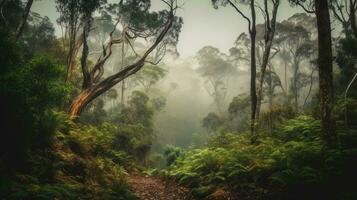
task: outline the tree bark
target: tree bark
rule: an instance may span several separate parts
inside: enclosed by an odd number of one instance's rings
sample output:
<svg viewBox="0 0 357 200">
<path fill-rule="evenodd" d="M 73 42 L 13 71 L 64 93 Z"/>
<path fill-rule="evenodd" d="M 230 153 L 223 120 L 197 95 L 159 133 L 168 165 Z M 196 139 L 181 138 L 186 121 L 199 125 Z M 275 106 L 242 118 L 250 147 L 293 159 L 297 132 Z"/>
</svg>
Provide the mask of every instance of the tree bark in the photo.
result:
<svg viewBox="0 0 357 200">
<path fill-rule="evenodd" d="M 76 40 L 76 36 L 69 36 L 74 38 L 70 39 L 69 50 L 67 57 L 67 69 L 66 82 L 70 81 L 72 79 L 74 67 L 76 64 L 76 59 L 79 51 L 83 43 L 83 35 L 82 35 L 77 39 Z"/>
<path fill-rule="evenodd" d="M 108 77 L 99 83 L 97 84 L 92 84 L 85 89 L 83 89 L 77 97 L 72 101 L 69 112 L 70 119 L 74 119 L 78 117 L 86 106 L 92 101 L 99 96 L 110 89 L 115 85 L 123 80 L 129 76 L 136 73 L 138 71 L 144 66 L 145 62 L 145 61 L 141 59 L 137 62 L 133 64 L 128 66 L 123 70 L 118 73 Z"/>
<path fill-rule="evenodd" d="M 252 23 L 250 28 L 251 48 L 251 75 L 250 86 L 251 106 L 251 125 L 250 123 L 251 128 L 251 132 L 253 135 L 252 139 L 252 143 L 254 143 L 256 139 L 255 132 L 256 115 L 257 103 L 256 81 L 256 30 L 256 18 L 255 5 L 255 1 L 251 0 L 250 8 L 251 10 L 252 19 Z"/>
<path fill-rule="evenodd" d="M 331 31 L 331 26 L 328 2 L 327 0 L 315 0 L 316 13 L 318 33 L 318 58 L 319 80 L 319 90 L 320 104 L 321 114 L 322 134 L 322 138 L 324 142 L 325 147 L 337 147 L 337 137 L 335 129 L 335 122 L 332 118 L 331 114 L 333 107 L 334 101 L 333 78 L 332 52 Z"/>
<path fill-rule="evenodd" d="M 353 34 L 355 38 L 356 40 L 357 38 L 357 32 L 356 15 L 356 10 L 355 6 L 356 4 L 356 0 L 350 0 L 350 8 L 349 15 L 351 26 L 352 32 L 353 30 Z"/>
<path fill-rule="evenodd" d="M 24 12 L 20 23 L 17 28 L 15 35 L 15 39 L 18 40 L 21 36 L 22 34 L 27 21 L 27 19 L 29 14 L 34 0 L 28 0 L 27 4 L 26 4 Z"/>
<path fill-rule="evenodd" d="M 121 90 L 121 106 L 124 107 L 125 101 L 124 103 L 125 99 L 125 80 L 122 81 Z M 121 54 L 122 58 L 121 59 L 121 68 L 124 68 L 125 51 L 125 44 L 123 41 L 122 46 L 122 50 Z"/>
</svg>

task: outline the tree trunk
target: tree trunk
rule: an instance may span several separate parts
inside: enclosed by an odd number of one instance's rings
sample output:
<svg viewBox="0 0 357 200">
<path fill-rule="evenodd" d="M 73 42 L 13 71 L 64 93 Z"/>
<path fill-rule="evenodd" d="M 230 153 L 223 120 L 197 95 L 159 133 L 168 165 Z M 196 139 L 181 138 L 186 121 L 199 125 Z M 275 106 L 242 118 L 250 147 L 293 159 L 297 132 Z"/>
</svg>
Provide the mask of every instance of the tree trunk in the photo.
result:
<svg viewBox="0 0 357 200">
<path fill-rule="evenodd" d="M 83 110 L 83 109 L 93 98 L 90 97 L 94 96 L 90 93 L 94 93 L 89 89 L 85 90 L 83 90 L 72 102 L 71 106 L 70 107 L 69 113 L 70 119 L 73 119 L 79 116 L 79 115 Z"/>
<path fill-rule="evenodd" d="M 274 6 L 272 12 L 273 16 L 270 22 L 267 0 L 265 0 L 265 10 L 267 19 L 266 20 L 265 25 L 266 23 L 265 43 L 263 57 L 261 67 L 261 71 L 258 90 L 257 111 L 256 110 L 257 114 L 256 113 L 257 118 L 259 118 L 262 99 L 263 99 L 263 87 L 266 70 L 270 58 L 270 54 L 275 34 L 276 19 L 279 5 L 279 0 L 277 0 L 274 4 Z"/>
<path fill-rule="evenodd" d="M 293 82 L 292 87 L 294 99 L 294 103 L 295 111 L 297 112 L 299 109 L 298 99 L 299 95 L 297 83 L 298 79 L 298 75 L 300 63 L 299 62 L 295 57 L 294 60 L 294 67 Z"/>
<path fill-rule="evenodd" d="M 251 75 L 250 86 L 251 106 L 251 132 L 253 135 L 252 142 L 254 143 L 256 139 L 255 136 L 255 125 L 256 115 L 257 103 L 256 82 L 256 32 L 256 19 L 255 6 L 255 2 L 256 1 L 252 0 L 250 6 L 252 17 L 252 22 L 250 30 L 251 46 Z"/>
<path fill-rule="evenodd" d="M 122 81 L 121 90 L 121 106 L 124 106 L 125 102 L 125 95 L 124 97 L 125 93 L 125 80 Z"/>
<path fill-rule="evenodd" d="M 337 147 L 337 136 L 335 130 L 335 122 L 332 118 L 331 114 L 333 107 L 334 100 L 333 81 L 332 49 L 331 36 L 331 25 L 329 12 L 328 1 L 326 0 L 315 0 L 316 13 L 318 32 L 318 57 L 319 79 L 319 86 L 320 106 L 321 112 L 322 134 L 322 138 L 324 142 L 325 147 Z"/>
<path fill-rule="evenodd" d="M 285 92 L 286 90 L 285 95 L 285 104 L 288 104 L 289 100 L 288 93 L 289 90 L 288 89 L 287 72 L 287 62 L 288 61 L 284 60 L 284 80 Z"/>
<path fill-rule="evenodd" d="M 316 69 L 314 69 L 316 68 L 312 69 L 310 76 L 310 84 L 307 96 L 306 96 L 303 106 L 304 108 L 307 102 L 309 97 L 310 97 L 313 85 L 313 80 L 314 82 L 313 76 Z"/>
<path fill-rule="evenodd" d="M 75 34 L 70 36 L 69 51 L 67 57 L 67 71 L 66 82 L 70 81 L 72 78 L 74 67 L 76 64 L 76 59 L 80 49 L 83 43 L 83 35 L 81 35 L 77 40 L 76 35 L 78 34 L 74 33 L 72 34 Z"/>
<path fill-rule="evenodd" d="M 121 90 L 121 106 L 124 107 L 125 101 L 124 103 L 125 99 L 125 80 L 122 81 Z M 125 56 L 125 44 L 123 41 L 122 45 L 121 60 L 121 66 L 122 70 L 124 68 Z"/>
<path fill-rule="evenodd" d="M 30 12 L 33 2 L 33 0 L 28 0 L 28 1 L 25 8 L 22 18 L 22 19 L 18 27 L 17 28 L 15 36 L 15 39 L 18 40 L 22 34 L 23 32 L 23 30 L 26 24 L 28 16 Z"/>
<path fill-rule="evenodd" d="M 353 34 L 355 38 L 356 40 L 357 38 L 357 31 L 356 16 L 356 10 L 354 6 L 354 1 L 350 0 L 350 11 L 349 15 L 351 26 L 352 32 L 353 30 Z"/>
</svg>

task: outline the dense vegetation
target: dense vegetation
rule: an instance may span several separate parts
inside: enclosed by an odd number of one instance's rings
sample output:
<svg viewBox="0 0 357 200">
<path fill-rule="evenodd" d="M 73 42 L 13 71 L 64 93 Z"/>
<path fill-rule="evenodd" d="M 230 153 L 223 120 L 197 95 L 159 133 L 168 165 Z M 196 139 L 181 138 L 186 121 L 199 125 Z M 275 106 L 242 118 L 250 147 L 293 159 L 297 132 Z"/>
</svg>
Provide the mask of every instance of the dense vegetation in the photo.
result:
<svg viewBox="0 0 357 200">
<path fill-rule="evenodd" d="M 187 188 L 195 199 L 269 199 L 273 200 L 304 199 L 357 200 L 356 184 L 357 174 L 357 82 L 356 78 L 357 34 L 356 21 L 357 1 L 319 0 L 303 1 L 291 0 L 289 6 L 301 6 L 306 13 L 295 13 L 285 20 L 276 20 L 282 1 L 234 1 L 208 0 L 217 11 L 223 6 L 231 8 L 249 24 L 247 33 L 241 33 L 227 54 L 212 46 L 202 47 L 193 59 L 196 66 L 181 69 L 190 71 L 181 74 L 171 68 L 180 58 L 176 48 L 183 21 L 175 12 L 182 7 L 174 0 L 161 0 L 163 10 L 152 9 L 151 0 L 129 0 L 114 2 L 103 0 L 80 1 L 76 0 L 55 0 L 58 17 L 55 25 L 49 18 L 31 11 L 34 1 L 2 0 L 0 4 L 0 100 L 1 110 L 0 131 L 0 199 L 128 199 L 140 199 L 127 180 L 132 174 L 139 176 L 155 176 L 169 183 L 175 182 Z M 199 119 L 199 128 L 192 122 L 199 108 L 193 102 L 198 89 L 205 91 L 209 104 Z M 331 23 L 334 19 L 339 24 L 338 37 L 332 39 Z M 171 96 L 181 90 L 189 90 L 189 97 Z M 193 104 L 185 107 L 177 103 L 185 98 Z M 64 33 L 61 37 L 55 33 L 55 26 L 61 27 Z M 178 113 L 185 109 L 190 111 L 180 118 Z M 180 82 L 171 82 L 176 75 Z M 257 16 L 264 21 L 260 24 L 256 20 Z M 188 74 L 196 79 L 187 79 Z"/>
</svg>

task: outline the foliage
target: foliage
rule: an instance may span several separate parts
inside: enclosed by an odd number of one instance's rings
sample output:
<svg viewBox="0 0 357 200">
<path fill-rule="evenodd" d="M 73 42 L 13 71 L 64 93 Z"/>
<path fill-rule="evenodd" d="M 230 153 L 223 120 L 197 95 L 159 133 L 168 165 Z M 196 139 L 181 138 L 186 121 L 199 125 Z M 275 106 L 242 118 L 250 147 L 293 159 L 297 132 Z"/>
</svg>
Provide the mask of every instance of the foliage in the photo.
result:
<svg viewBox="0 0 357 200">
<path fill-rule="evenodd" d="M 293 119 L 283 122 L 281 126 L 274 130 L 273 136 L 260 136 L 257 144 L 251 144 L 249 135 L 239 134 L 222 133 L 215 136 L 206 148 L 190 150 L 180 155 L 169 168 L 167 175 L 192 188 L 198 197 L 206 196 L 215 191 L 216 188 L 227 186 L 233 190 L 239 192 L 242 198 L 255 199 L 314 199 L 318 198 L 331 199 L 353 199 L 354 194 L 349 184 L 352 184 L 353 178 L 344 177 L 346 174 L 355 175 L 351 167 L 351 162 L 357 153 L 355 149 L 339 151 L 333 150 L 321 154 L 322 147 L 318 136 L 320 132 L 319 121 L 307 116 L 299 116 Z M 343 175 L 343 179 L 338 176 Z"/>
<path fill-rule="evenodd" d="M 8 177 L 2 177 L 0 187 L 2 198 L 11 199 L 113 199 L 137 199 L 129 191 L 125 183 L 123 178 L 127 173 L 127 169 L 134 170 L 133 162 L 132 158 L 125 153 L 114 149 L 115 126 L 111 124 L 104 124 L 99 127 L 76 125 L 67 120 L 66 115 L 59 113 L 56 119 L 58 124 L 50 149 L 44 150 L 40 149 L 32 152 L 27 161 L 27 168 L 23 171 Z"/>
<path fill-rule="evenodd" d="M 216 130 L 222 125 L 223 121 L 216 113 L 211 113 L 213 112 L 209 113 L 208 114 L 202 121 L 202 126 L 207 129 L 208 132 L 214 131 Z"/>
<path fill-rule="evenodd" d="M 56 60 L 49 56 L 37 56 L 25 63 L 22 63 L 21 60 L 10 60 L 14 58 L 10 56 L 4 60 L 8 59 L 8 66 L 4 66 L 3 72 L 0 76 L 1 85 L 0 90 L 2 105 L 6 105 L 1 114 L 3 120 L 1 121 L 2 129 L 1 135 L 3 139 L 1 143 L 1 154 L 8 164 L 19 166 L 25 153 L 28 149 L 46 146 L 53 132 L 51 119 L 53 115 L 52 109 L 60 106 L 63 101 L 68 98 L 71 87 L 63 83 L 64 67 Z"/>
<path fill-rule="evenodd" d="M 197 59 L 200 66 L 197 70 L 200 75 L 205 79 L 205 86 L 208 93 L 213 99 L 213 100 L 216 105 L 217 109 L 221 114 L 224 105 L 227 92 L 228 85 L 227 80 L 232 76 L 235 71 L 234 67 L 227 59 L 225 54 L 221 53 L 218 49 L 211 46 L 206 46 L 198 51 L 197 55 Z"/>
<path fill-rule="evenodd" d="M 181 155 L 183 150 L 177 147 L 171 146 L 167 146 L 164 152 L 164 154 L 166 158 L 166 165 L 169 166 L 175 162 L 177 158 Z"/>
<path fill-rule="evenodd" d="M 103 124 L 97 127 L 81 125 L 70 122 L 65 114 L 59 111 L 70 94 L 72 87 L 64 83 L 65 67 L 56 59 L 49 54 L 32 56 L 31 49 L 26 49 L 22 44 L 14 45 L 8 35 L 1 33 L 0 42 L 0 51 L 4 53 L 1 60 L 2 64 L 0 78 L 1 83 L 0 90 L 1 105 L 3 105 L 1 125 L 0 164 L 0 199 L 7 199 L 137 199 L 129 191 L 123 179 L 129 169 L 134 170 L 134 160 L 127 153 L 114 149 L 115 126 L 111 124 Z"/>
</svg>

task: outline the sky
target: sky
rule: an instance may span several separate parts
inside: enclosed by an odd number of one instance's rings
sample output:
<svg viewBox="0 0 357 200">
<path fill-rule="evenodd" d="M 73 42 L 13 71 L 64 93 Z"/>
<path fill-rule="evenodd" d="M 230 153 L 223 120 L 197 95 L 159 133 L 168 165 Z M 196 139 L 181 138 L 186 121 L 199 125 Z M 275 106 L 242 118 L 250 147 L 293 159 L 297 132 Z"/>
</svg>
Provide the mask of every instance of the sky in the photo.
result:
<svg viewBox="0 0 357 200">
<path fill-rule="evenodd" d="M 219 48 L 223 52 L 227 53 L 229 49 L 233 46 L 235 40 L 241 33 L 247 31 L 247 22 L 239 16 L 237 12 L 230 6 L 214 9 L 211 3 L 211 0 L 179 0 L 179 4 L 183 7 L 178 11 L 177 15 L 183 18 L 184 22 L 180 36 L 180 39 L 177 47 L 182 59 L 193 56 L 204 46 L 209 45 Z M 40 1 L 35 1 L 32 10 L 44 16 L 48 16 L 55 25 L 56 25 L 56 21 L 59 15 L 57 14 L 54 0 L 42 0 Z M 281 0 L 281 4 L 278 14 L 278 20 L 286 19 L 295 13 L 303 11 L 297 7 L 293 8 L 289 6 L 288 0 Z M 163 3 L 158 0 L 152 0 L 153 9 L 158 9 L 162 8 Z M 60 36 L 61 34 L 60 28 L 56 26 L 56 35 Z M 119 0 L 109 0 L 114 2 Z M 256 0 L 258 2 L 264 0 Z"/>
</svg>

